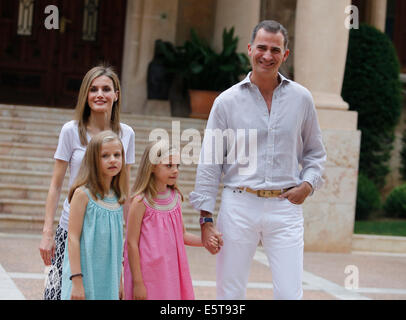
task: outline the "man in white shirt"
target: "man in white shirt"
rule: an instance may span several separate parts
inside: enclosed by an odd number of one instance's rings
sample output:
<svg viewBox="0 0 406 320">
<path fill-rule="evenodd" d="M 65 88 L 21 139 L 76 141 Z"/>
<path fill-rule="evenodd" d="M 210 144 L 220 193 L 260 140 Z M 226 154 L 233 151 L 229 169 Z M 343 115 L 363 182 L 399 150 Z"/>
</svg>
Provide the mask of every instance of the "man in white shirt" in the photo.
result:
<svg viewBox="0 0 406 320">
<path fill-rule="evenodd" d="M 190 195 L 190 203 L 202 213 L 200 219 L 203 245 L 213 254 L 217 254 L 217 299 L 245 299 L 250 266 L 258 244 L 260 240 L 270 263 L 275 299 L 301 299 L 303 294 L 302 285 L 303 261 L 303 213 L 301 205 L 307 197 L 323 185 L 322 177 L 326 155 L 311 93 L 296 82 L 287 79 L 279 73 L 280 66 L 289 56 L 287 30 L 276 21 L 267 20 L 259 23 L 254 29 L 248 49 L 252 70 L 244 80 L 225 91 L 215 100 L 208 121 L 201 153 L 201 159 L 197 171 L 195 189 Z M 221 177 L 224 186 L 216 229 L 212 219 Z M 211 131 L 223 130 L 225 142 L 212 141 Z M 221 248 L 210 247 L 208 240 L 214 233 L 220 240 Z M 248 171 L 246 162 L 239 160 L 247 149 L 256 156 L 249 156 Z M 214 160 L 213 155 L 220 150 L 222 161 Z M 237 150 L 237 159 L 230 163 L 230 155 Z M 229 135 L 230 130 L 239 134 Z M 241 138 L 242 129 L 246 136 Z M 252 137 L 252 128 L 256 134 Z"/>
</svg>

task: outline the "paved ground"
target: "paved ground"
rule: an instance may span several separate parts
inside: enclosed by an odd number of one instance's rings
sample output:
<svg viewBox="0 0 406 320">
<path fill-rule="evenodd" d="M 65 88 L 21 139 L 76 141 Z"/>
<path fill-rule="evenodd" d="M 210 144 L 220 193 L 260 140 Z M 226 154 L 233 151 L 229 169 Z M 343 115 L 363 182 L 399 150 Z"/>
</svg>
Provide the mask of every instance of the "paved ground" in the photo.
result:
<svg viewBox="0 0 406 320">
<path fill-rule="evenodd" d="M 395 300 L 406 300 L 406 254 L 351 253 L 349 254 L 304 252 L 304 277 L 303 281 L 304 293 L 303 300 L 357 300 L 366 299 Z M 17 299 L 40 300 L 42 296 L 45 276 L 43 263 L 39 255 L 38 247 L 40 239 L 39 235 L 6 234 L 0 232 L 0 300 L 13 300 Z M 205 249 L 188 247 L 187 250 L 195 292 L 196 299 L 215 299 L 215 257 L 209 254 Z M 259 248 L 252 265 L 247 292 L 247 299 L 263 300 L 273 298 L 271 273 L 268 268 L 266 258 Z M 345 287 L 356 287 L 358 283 L 358 289 L 345 289 Z"/>
</svg>

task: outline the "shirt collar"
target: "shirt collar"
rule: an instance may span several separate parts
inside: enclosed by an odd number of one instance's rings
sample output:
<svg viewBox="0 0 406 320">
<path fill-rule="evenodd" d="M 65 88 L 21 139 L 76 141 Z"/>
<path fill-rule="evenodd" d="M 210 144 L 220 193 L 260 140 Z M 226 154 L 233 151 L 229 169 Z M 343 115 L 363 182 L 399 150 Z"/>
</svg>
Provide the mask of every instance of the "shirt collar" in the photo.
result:
<svg viewBox="0 0 406 320">
<path fill-rule="evenodd" d="M 252 85 L 252 83 L 250 79 L 250 76 L 252 72 L 250 71 L 247 75 L 240 83 L 240 85 L 243 85 L 248 84 Z M 289 83 L 291 80 L 288 79 L 279 72 L 278 71 L 278 76 L 279 76 L 281 80 L 280 85 L 282 85 L 284 83 Z"/>
</svg>

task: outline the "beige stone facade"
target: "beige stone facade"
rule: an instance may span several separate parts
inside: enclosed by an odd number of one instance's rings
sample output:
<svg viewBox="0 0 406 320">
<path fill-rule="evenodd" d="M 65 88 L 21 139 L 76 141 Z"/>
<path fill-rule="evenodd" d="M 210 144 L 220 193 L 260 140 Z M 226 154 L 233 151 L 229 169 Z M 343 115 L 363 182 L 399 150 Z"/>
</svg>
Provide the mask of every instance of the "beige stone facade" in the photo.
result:
<svg viewBox="0 0 406 320">
<path fill-rule="evenodd" d="M 294 61 L 295 80 L 305 86 L 312 92 L 319 115 L 319 119 L 328 156 L 325 173 L 325 186 L 305 203 L 305 246 L 308 250 L 335 251 L 350 251 L 354 223 L 360 141 L 360 133 L 357 129 L 357 113 L 348 111 L 348 104 L 341 98 L 341 90 L 345 67 L 349 31 L 344 26 L 345 8 L 351 4 L 350 0 L 325 1 L 320 0 L 298 0 L 296 12 L 295 47 L 296 53 Z"/>
<path fill-rule="evenodd" d="M 348 31 L 343 24 L 346 18 L 345 7 L 351 4 L 351 0 L 292 0 L 286 1 L 262 0 L 217 0 L 197 1 L 175 0 L 138 0 L 128 2 L 122 77 L 124 101 L 124 110 L 136 114 L 153 113 L 146 98 L 146 79 L 147 67 L 152 59 L 155 39 L 162 39 L 181 44 L 187 39 L 190 28 L 194 28 L 215 47 L 219 47 L 223 28 L 234 26 L 239 39 L 239 51 L 246 52 L 252 29 L 261 19 L 273 19 L 278 20 L 287 27 L 291 37 L 290 47 L 292 54 L 284 68 L 284 72 L 309 89 L 313 94 L 328 155 L 328 161 L 326 167 L 324 188 L 307 200 L 304 206 L 305 216 L 305 249 L 315 251 L 329 251 L 342 252 L 350 250 L 354 223 L 360 141 L 360 133 L 357 129 L 357 112 L 348 111 L 348 105 L 340 96 L 344 72 L 348 38 Z M 381 25 L 382 16 L 375 15 L 375 20 Z M 375 1 L 378 9 L 379 1 Z"/>
</svg>

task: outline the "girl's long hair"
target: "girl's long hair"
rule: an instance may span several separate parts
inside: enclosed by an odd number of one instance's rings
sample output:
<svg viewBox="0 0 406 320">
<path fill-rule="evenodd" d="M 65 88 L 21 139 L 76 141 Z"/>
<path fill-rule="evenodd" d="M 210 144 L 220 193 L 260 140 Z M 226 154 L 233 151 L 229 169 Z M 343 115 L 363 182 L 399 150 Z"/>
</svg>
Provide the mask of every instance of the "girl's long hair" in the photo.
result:
<svg viewBox="0 0 406 320">
<path fill-rule="evenodd" d="M 112 179 L 111 186 L 117 197 L 120 204 L 124 204 L 128 194 L 127 179 L 127 171 L 125 167 L 125 162 L 124 149 L 121 141 L 115 133 L 109 130 L 101 132 L 93 137 L 90 141 L 85 153 L 78 175 L 69 191 L 68 198 L 69 204 L 76 189 L 82 186 L 87 187 L 90 191 L 95 200 L 100 197 L 102 200 L 109 191 L 104 189 L 104 186 L 101 180 L 101 170 L 100 166 L 101 150 L 103 144 L 113 141 L 117 141 L 121 144 L 122 164 L 121 171 Z"/>
<path fill-rule="evenodd" d="M 87 138 L 86 134 L 87 132 L 86 128 L 88 123 L 91 111 L 88 102 L 88 93 L 93 80 L 101 76 L 107 76 L 112 80 L 115 92 L 118 92 L 118 99 L 113 103 L 111 117 L 111 130 L 120 136 L 121 134 L 120 120 L 121 98 L 121 90 L 119 78 L 113 68 L 113 67 L 105 65 L 99 65 L 94 67 L 87 72 L 82 81 L 75 110 L 75 118 L 78 122 L 78 128 L 80 141 L 83 146 L 87 146 Z"/>
<path fill-rule="evenodd" d="M 161 160 L 163 160 L 169 155 L 179 153 L 176 149 L 169 147 L 169 143 L 165 140 L 160 140 L 157 142 L 155 141 L 148 144 L 143 153 L 138 169 L 136 178 L 134 184 L 132 188 L 131 197 L 139 196 L 146 197 L 149 202 L 153 204 L 158 192 L 155 177 L 153 171 L 155 165 L 159 164 Z M 168 187 L 179 192 L 182 201 L 184 200 L 183 196 L 176 182 L 174 185 L 168 185 Z"/>
</svg>

